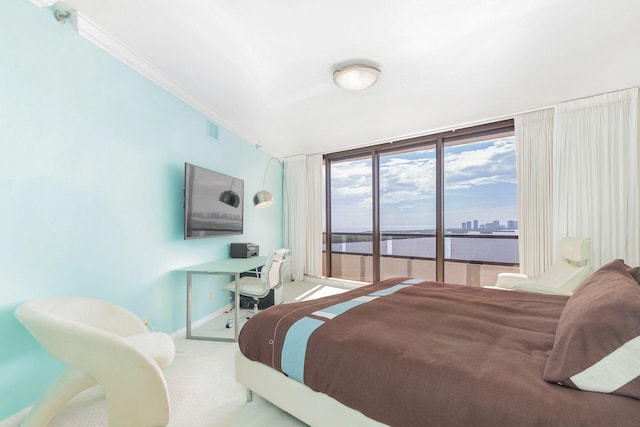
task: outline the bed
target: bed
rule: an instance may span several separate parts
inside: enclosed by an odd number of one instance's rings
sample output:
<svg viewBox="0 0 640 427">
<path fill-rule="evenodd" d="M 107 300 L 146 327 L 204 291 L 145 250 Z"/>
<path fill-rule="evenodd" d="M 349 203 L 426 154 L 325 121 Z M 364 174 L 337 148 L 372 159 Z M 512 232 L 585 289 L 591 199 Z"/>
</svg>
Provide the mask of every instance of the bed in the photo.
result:
<svg viewBox="0 0 640 427">
<path fill-rule="evenodd" d="M 615 261 L 594 273 L 571 297 L 489 289 L 404 278 L 394 278 L 321 299 L 274 306 L 261 312 L 243 326 L 239 340 L 240 351 L 236 357 L 236 377 L 243 385 L 311 426 L 383 426 L 640 426 L 640 347 L 640 285 L 622 262 Z"/>
</svg>

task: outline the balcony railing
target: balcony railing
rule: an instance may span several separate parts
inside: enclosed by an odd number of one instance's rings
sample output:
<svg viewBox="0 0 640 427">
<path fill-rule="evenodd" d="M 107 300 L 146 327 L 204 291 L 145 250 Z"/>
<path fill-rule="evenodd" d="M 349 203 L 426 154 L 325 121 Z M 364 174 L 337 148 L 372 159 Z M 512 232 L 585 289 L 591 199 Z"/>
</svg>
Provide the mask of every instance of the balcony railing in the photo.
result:
<svg viewBox="0 0 640 427">
<path fill-rule="evenodd" d="M 488 234 L 447 233 L 444 238 L 445 278 L 447 282 L 478 286 L 494 284 L 499 272 L 519 272 L 518 236 L 514 233 Z M 429 280 L 435 280 L 436 261 L 435 247 L 435 233 L 382 233 L 380 247 L 381 257 L 380 261 L 381 279 L 397 276 L 419 277 Z M 332 276 L 351 280 L 372 281 L 372 233 L 332 233 Z"/>
</svg>

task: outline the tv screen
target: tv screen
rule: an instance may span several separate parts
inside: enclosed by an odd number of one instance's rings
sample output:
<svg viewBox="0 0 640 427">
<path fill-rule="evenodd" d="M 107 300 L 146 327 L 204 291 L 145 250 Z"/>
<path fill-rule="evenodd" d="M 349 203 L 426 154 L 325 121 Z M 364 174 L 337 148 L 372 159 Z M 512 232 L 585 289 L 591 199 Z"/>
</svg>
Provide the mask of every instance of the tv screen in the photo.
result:
<svg viewBox="0 0 640 427">
<path fill-rule="evenodd" d="M 190 239 L 226 235 L 235 235 L 243 233 L 243 200 L 244 180 L 230 176 L 187 163 L 185 163 L 184 239 Z"/>
</svg>

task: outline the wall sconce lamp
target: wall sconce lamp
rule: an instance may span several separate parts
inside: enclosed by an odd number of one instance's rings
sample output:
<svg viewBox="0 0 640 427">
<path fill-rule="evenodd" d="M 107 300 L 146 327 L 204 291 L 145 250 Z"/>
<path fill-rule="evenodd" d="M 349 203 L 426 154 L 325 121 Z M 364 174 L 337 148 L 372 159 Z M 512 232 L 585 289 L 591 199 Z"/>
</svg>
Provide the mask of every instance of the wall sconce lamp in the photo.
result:
<svg viewBox="0 0 640 427">
<path fill-rule="evenodd" d="M 274 201 L 272 193 L 265 189 L 265 184 L 267 173 L 269 169 L 271 162 L 275 160 L 280 166 L 282 169 L 282 164 L 276 157 L 272 157 L 269 161 L 265 170 L 264 176 L 263 178 L 262 189 L 255 194 L 253 200 L 255 208 L 262 208 L 267 207 L 272 205 Z"/>
</svg>

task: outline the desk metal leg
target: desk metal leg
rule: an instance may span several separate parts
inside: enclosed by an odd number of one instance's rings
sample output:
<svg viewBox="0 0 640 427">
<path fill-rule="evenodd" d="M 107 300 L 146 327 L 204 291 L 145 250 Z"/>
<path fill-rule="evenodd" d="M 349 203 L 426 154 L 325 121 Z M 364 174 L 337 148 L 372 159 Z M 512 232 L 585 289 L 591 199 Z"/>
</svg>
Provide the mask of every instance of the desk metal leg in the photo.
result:
<svg viewBox="0 0 640 427">
<path fill-rule="evenodd" d="M 191 318 L 192 320 L 192 273 L 188 271 L 187 276 L 187 296 L 186 319 L 186 339 L 192 338 L 192 324 Z"/>
<path fill-rule="evenodd" d="M 233 326 L 234 330 L 234 338 L 213 337 L 203 336 L 194 336 L 192 333 L 192 273 L 187 271 L 187 296 L 186 319 L 186 338 L 191 339 L 215 341 L 233 342 L 237 342 L 239 334 L 239 319 L 240 299 L 238 291 L 238 281 L 240 277 L 239 273 L 235 273 L 235 284 L 234 311 L 235 309 L 234 317 L 235 321 Z M 206 274 L 217 274 L 215 273 L 203 273 Z"/>
<path fill-rule="evenodd" d="M 240 274 L 236 272 L 235 277 L 235 293 L 234 300 L 235 308 L 234 306 L 235 314 L 235 322 L 233 326 L 234 328 L 234 333 L 235 341 L 237 342 L 239 334 L 240 327 L 239 323 L 240 299 L 238 283 L 239 285 Z"/>
<path fill-rule="evenodd" d="M 186 317 L 186 338 L 193 339 L 234 342 L 238 341 L 240 329 L 240 303 L 239 282 L 241 273 L 251 271 L 264 264 L 267 257 L 255 257 L 251 259 L 230 259 L 214 262 L 206 263 L 182 269 L 187 274 Z M 218 332 L 222 337 L 210 336 L 199 336 L 193 335 L 193 330 L 194 326 L 192 322 L 193 310 L 193 286 L 192 279 L 195 274 L 206 275 L 223 275 L 228 277 L 235 278 L 235 286 L 231 289 L 235 290 L 234 300 L 232 302 L 232 309 L 236 311 L 233 316 L 233 332 L 228 330 Z M 226 302 L 224 308 L 229 307 Z M 228 310 L 224 312 L 228 315 Z M 200 322 L 196 322 L 196 327 L 199 323 Z M 232 336 L 227 339 L 226 336 Z"/>
</svg>

